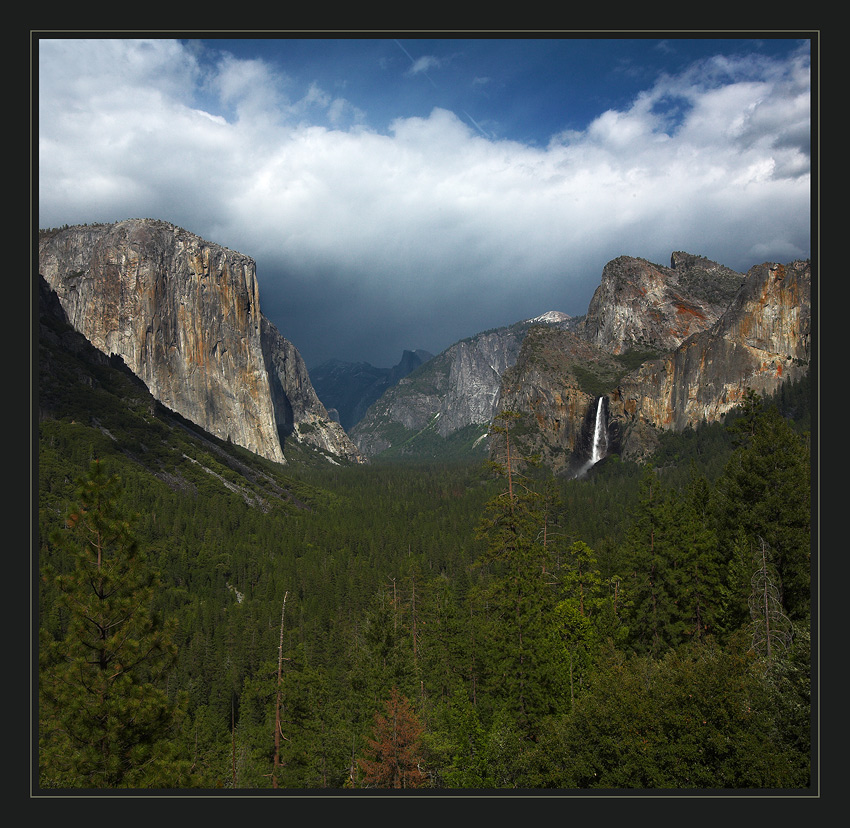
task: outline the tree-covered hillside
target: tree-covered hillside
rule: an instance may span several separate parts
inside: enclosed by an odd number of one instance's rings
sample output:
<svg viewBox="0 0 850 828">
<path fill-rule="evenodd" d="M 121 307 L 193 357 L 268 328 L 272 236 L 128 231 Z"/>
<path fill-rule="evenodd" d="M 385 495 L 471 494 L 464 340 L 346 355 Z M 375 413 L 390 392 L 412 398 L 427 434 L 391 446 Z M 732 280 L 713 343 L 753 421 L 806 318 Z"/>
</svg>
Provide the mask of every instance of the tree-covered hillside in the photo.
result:
<svg viewBox="0 0 850 828">
<path fill-rule="evenodd" d="M 773 401 L 751 396 L 727 423 L 664 436 L 653 462 L 639 466 L 610 456 L 581 481 L 556 478 L 533 466 L 489 466 L 479 461 L 341 466 L 304 451 L 280 467 L 203 433 L 158 405 L 128 371 L 92 351 L 57 320 L 44 320 L 40 347 L 37 544 L 33 552 L 34 599 L 38 609 L 38 777 L 33 783 L 43 791 L 107 787 L 222 790 L 418 788 L 424 792 L 449 789 L 807 789 L 810 783 L 810 490 L 808 382 L 789 386 Z M 496 439 L 510 440 L 510 419 L 496 422 Z"/>
</svg>

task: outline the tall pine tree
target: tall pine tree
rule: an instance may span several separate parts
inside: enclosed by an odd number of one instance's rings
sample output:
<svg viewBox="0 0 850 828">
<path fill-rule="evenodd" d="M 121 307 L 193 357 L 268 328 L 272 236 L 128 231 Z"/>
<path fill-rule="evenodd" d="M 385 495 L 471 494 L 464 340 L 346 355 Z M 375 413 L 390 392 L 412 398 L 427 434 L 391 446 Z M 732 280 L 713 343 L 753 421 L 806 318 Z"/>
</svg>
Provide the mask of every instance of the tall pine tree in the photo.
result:
<svg viewBox="0 0 850 828">
<path fill-rule="evenodd" d="M 729 462 L 718 485 L 718 534 L 729 551 L 745 536 L 751 550 L 759 549 L 762 539 L 772 551 L 782 605 L 792 621 L 803 620 L 809 615 L 811 579 L 811 486 L 810 449 L 807 435 L 797 434 L 774 406 L 764 404 L 761 398 L 751 392 L 745 400 L 744 415 L 735 423 L 734 430 L 739 439 L 739 445 Z"/>
<path fill-rule="evenodd" d="M 478 562 L 482 575 L 475 598 L 484 620 L 482 645 L 491 700 L 515 716 L 521 731 L 533 732 L 535 721 L 557 704 L 556 645 L 551 632 L 556 591 L 550 549 L 545 542 L 544 500 L 529 480 L 514 471 L 509 427 L 515 415 L 504 411 L 497 420 L 494 433 L 503 434 L 506 442 L 506 463 L 493 465 L 505 482 L 507 488 L 488 503 L 477 534 L 486 544 Z"/>
<path fill-rule="evenodd" d="M 78 788 L 151 787 L 180 787 L 188 782 L 187 765 L 172 754 L 180 709 L 167 696 L 163 681 L 177 654 L 167 626 L 153 610 L 152 601 L 157 581 L 140 550 L 129 521 L 119 504 L 117 478 L 107 476 L 100 462 L 93 461 L 88 476 L 79 482 L 77 505 L 69 512 L 65 529 L 57 532 L 53 540 L 69 564 L 67 573 L 56 576 L 47 568 L 43 577 L 55 579 L 58 601 L 68 626 L 59 639 L 43 633 L 40 640 L 39 741 L 40 780 L 42 785 Z"/>
<path fill-rule="evenodd" d="M 673 644 L 677 634 L 674 569 L 678 548 L 671 494 L 658 479 L 655 469 L 648 464 L 640 482 L 639 497 L 625 541 L 625 557 L 627 570 L 626 587 L 629 609 L 628 623 L 631 643 L 637 652 L 657 656 Z"/>
</svg>

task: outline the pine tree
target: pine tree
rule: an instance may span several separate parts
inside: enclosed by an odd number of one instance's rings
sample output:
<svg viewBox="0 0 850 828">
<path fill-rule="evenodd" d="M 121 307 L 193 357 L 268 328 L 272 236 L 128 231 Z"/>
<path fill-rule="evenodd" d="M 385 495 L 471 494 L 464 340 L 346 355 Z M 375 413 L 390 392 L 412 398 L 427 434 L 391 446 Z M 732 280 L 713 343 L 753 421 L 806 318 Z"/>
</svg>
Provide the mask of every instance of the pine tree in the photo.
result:
<svg viewBox="0 0 850 828">
<path fill-rule="evenodd" d="M 494 428 L 494 433 L 505 434 L 507 459 L 504 465 L 495 464 L 494 469 L 503 476 L 507 488 L 489 501 L 478 529 L 478 537 L 487 543 L 477 563 L 482 576 L 474 599 L 486 618 L 483 625 L 486 638 L 482 643 L 489 674 L 489 692 L 498 705 L 516 714 L 519 727 L 528 734 L 533 730 L 533 722 L 557 703 L 556 651 L 551 629 L 556 592 L 552 574 L 551 550 L 544 542 L 545 521 L 541 507 L 545 502 L 529 480 L 514 471 L 509 426 L 514 415 L 505 411 L 497 420 L 505 423 Z"/>
<path fill-rule="evenodd" d="M 638 652 L 658 655 L 674 643 L 676 632 L 676 623 L 672 573 L 677 551 L 675 526 L 671 503 L 671 495 L 660 482 L 653 467 L 648 465 L 640 482 L 639 502 L 634 512 L 625 543 L 626 564 L 628 569 L 627 587 L 629 610 L 629 628 L 632 645 Z"/>
<path fill-rule="evenodd" d="M 374 719 L 373 738 L 369 739 L 367 755 L 358 762 L 363 775 L 361 783 L 364 787 L 372 787 L 397 789 L 420 788 L 427 785 L 428 778 L 423 769 L 421 737 L 424 729 L 406 698 L 394 687 L 385 705 L 386 714 L 376 713 Z"/>
<path fill-rule="evenodd" d="M 707 506 L 710 488 L 706 480 L 694 472 L 683 493 L 662 484 L 650 466 L 641 481 L 639 501 L 625 543 L 630 574 L 628 589 L 630 602 L 629 625 L 632 642 L 638 651 L 658 656 L 667 649 L 692 640 L 698 640 L 715 631 L 721 611 L 721 561 Z"/>
<path fill-rule="evenodd" d="M 442 784 L 450 788 L 482 788 L 493 787 L 488 774 L 486 733 L 475 708 L 471 702 L 466 686 L 458 682 L 452 694 L 439 705 L 432 718 L 435 723 L 426 735 L 429 758 L 438 771 Z"/>
<path fill-rule="evenodd" d="M 675 503 L 679 552 L 676 563 L 674 597 L 676 609 L 679 644 L 689 640 L 699 640 L 715 632 L 721 609 L 721 563 L 715 534 L 710 528 L 707 507 L 710 497 L 710 488 L 705 478 L 692 471 L 692 476 L 684 493 L 677 499 Z"/>
<path fill-rule="evenodd" d="M 186 763 L 175 759 L 170 740 L 175 737 L 181 709 L 170 700 L 162 683 L 176 656 L 169 628 L 152 609 L 152 601 L 157 579 L 138 547 L 130 522 L 119 506 L 117 477 L 107 478 L 100 461 L 93 461 L 88 477 L 79 482 L 78 502 L 67 517 L 67 529 L 58 531 L 53 542 L 73 562 L 68 573 L 55 577 L 59 603 L 68 620 L 66 633 L 57 640 L 46 634 L 41 636 L 39 704 L 40 741 L 38 754 L 42 785 L 90 788 L 137 787 L 177 787 L 186 782 Z M 45 568 L 44 577 L 51 578 L 53 573 Z"/>
<path fill-rule="evenodd" d="M 591 665 L 593 652 L 598 642 L 600 627 L 604 626 L 600 617 L 607 598 L 603 588 L 603 582 L 593 550 L 584 541 L 576 541 L 569 548 L 565 558 L 561 587 L 562 598 L 555 608 L 553 632 L 563 667 L 564 681 L 568 683 L 569 705 L 568 709 L 572 709 L 576 694 L 584 683 L 586 674 Z"/>
<path fill-rule="evenodd" d="M 760 537 L 770 547 L 781 586 L 780 600 L 791 621 L 802 620 L 809 614 L 811 578 L 811 505 L 810 452 L 807 437 L 796 433 L 774 406 L 764 406 L 756 395 L 749 395 L 744 417 L 735 424 L 734 429 L 741 442 L 730 460 L 718 485 L 718 531 L 726 546 L 730 550 L 742 530 L 754 550 L 758 546 Z"/>
</svg>

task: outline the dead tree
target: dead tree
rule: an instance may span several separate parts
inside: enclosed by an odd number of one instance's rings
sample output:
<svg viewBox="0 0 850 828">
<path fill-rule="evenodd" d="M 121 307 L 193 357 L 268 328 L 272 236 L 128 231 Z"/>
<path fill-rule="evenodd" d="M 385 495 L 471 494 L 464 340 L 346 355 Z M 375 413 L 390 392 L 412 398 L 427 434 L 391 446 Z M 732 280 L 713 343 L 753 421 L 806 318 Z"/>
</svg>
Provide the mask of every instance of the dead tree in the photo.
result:
<svg viewBox="0 0 850 828">
<path fill-rule="evenodd" d="M 283 653 L 284 620 L 286 601 L 288 594 L 288 590 L 284 596 L 281 618 L 277 682 L 276 707 L 274 741 L 275 748 L 274 759 L 274 769 L 272 775 L 272 782 L 273 788 L 278 788 L 278 782 L 277 775 L 280 764 L 280 742 L 282 733 L 281 718 L 281 688 Z"/>
<path fill-rule="evenodd" d="M 762 654 L 769 660 L 774 656 L 777 647 L 789 648 L 792 638 L 792 628 L 789 620 L 782 611 L 779 577 L 771 562 L 769 548 L 764 539 L 759 538 L 760 545 L 755 554 L 756 568 L 751 580 L 752 589 L 749 598 L 749 605 L 752 622 L 753 649 Z"/>
</svg>

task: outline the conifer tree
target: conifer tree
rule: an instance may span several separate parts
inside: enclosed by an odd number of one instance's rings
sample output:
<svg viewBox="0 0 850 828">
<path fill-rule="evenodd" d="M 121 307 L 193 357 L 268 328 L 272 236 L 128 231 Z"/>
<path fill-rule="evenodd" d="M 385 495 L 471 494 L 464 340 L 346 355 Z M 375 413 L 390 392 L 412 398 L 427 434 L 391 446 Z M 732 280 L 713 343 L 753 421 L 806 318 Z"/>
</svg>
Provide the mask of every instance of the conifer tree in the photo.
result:
<svg viewBox="0 0 850 828">
<path fill-rule="evenodd" d="M 376 713 L 374 719 L 373 738 L 369 739 L 367 754 L 357 762 L 363 774 L 361 784 L 365 787 L 401 789 L 420 788 L 427 785 L 428 779 L 423 767 L 421 738 L 424 730 L 406 697 L 401 695 L 397 687 L 393 687 L 390 698 L 385 703 L 385 714 Z"/>
<path fill-rule="evenodd" d="M 690 640 L 700 640 L 708 634 L 714 634 L 721 608 L 721 593 L 720 558 L 715 534 L 710 528 L 707 507 L 710 497 L 710 488 L 706 479 L 692 471 L 692 476 L 684 493 L 678 497 L 675 504 L 678 540 L 678 551 L 674 575 L 675 583 L 674 594 L 677 618 L 678 644 Z"/>
<path fill-rule="evenodd" d="M 176 656 L 169 628 L 153 610 L 152 601 L 157 581 L 139 549 L 130 522 L 119 506 L 117 477 L 107 477 L 100 461 L 92 462 L 88 477 L 79 482 L 78 501 L 67 517 L 67 528 L 56 533 L 54 542 L 73 562 L 69 572 L 56 577 L 59 601 L 68 620 L 64 635 L 57 641 L 46 635 L 41 638 L 39 703 L 40 733 L 40 776 L 43 784 L 87 788 L 142 787 L 179 787 L 187 781 L 186 763 L 175 759 L 169 739 L 174 738 L 181 709 L 169 699 L 162 683 Z M 44 577 L 53 577 L 48 568 Z"/>
<path fill-rule="evenodd" d="M 641 479 L 639 498 L 625 542 L 626 562 L 628 570 L 627 586 L 629 606 L 629 628 L 632 644 L 639 653 L 658 655 L 672 644 L 675 636 L 675 608 L 673 594 L 672 567 L 676 554 L 674 546 L 675 534 L 670 495 L 657 478 L 654 468 L 648 464 Z"/>
<path fill-rule="evenodd" d="M 437 770 L 442 786 L 453 788 L 485 788 L 493 786 L 488 774 L 487 751 L 487 735 L 476 710 L 469 697 L 468 688 L 461 682 L 457 682 L 452 694 L 437 707 L 432 717 L 433 724 L 425 735 L 428 751 L 429 765 Z"/>
<path fill-rule="evenodd" d="M 506 435 L 506 464 L 493 466 L 503 476 L 507 488 L 488 502 L 478 530 L 478 537 L 487 543 L 478 562 L 482 575 L 475 598 L 490 622 L 485 622 L 486 640 L 485 646 L 491 693 L 506 710 L 513 711 L 522 730 L 529 733 L 534 720 L 556 703 L 555 644 L 551 635 L 552 615 L 556 594 L 551 578 L 551 550 L 543 543 L 544 521 L 541 509 L 542 498 L 528 480 L 513 471 L 509 424 L 515 416 L 510 412 L 502 412 L 493 431 Z"/>
<path fill-rule="evenodd" d="M 576 694 L 581 686 L 592 661 L 592 654 L 598 640 L 597 618 L 606 599 L 603 589 L 603 582 L 593 550 L 583 541 L 576 541 L 569 548 L 565 558 L 561 587 L 562 598 L 555 608 L 553 633 L 558 644 L 558 651 L 563 663 L 564 680 L 568 683 L 569 709 L 573 707 Z"/>
<path fill-rule="evenodd" d="M 810 572 L 811 512 L 810 454 L 807 436 L 797 434 L 774 406 L 765 406 L 757 395 L 748 394 L 744 416 L 733 425 L 734 433 L 739 437 L 739 445 L 729 462 L 718 485 L 718 530 L 727 548 L 731 549 L 742 531 L 747 538 L 751 549 L 757 548 L 760 537 L 770 547 L 781 586 L 780 600 L 791 621 L 803 620 L 809 613 L 811 576 Z"/>
<path fill-rule="evenodd" d="M 638 651 L 658 656 L 666 649 L 693 640 L 698 640 L 715 631 L 721 609 L 721 564 L 716 538 L 711 528 L 706 504 L 709 498 L 709 488 L 706 480 L 693 472 L 685 491 L 680 493 L 663 485 L 649 466 L 641 482 L 639 501 L 627 537 L 626 547 L 630 569 L 629 596 L 631 603 L 629 617 L 632 642 Z"/>
</svg>

